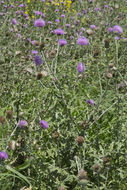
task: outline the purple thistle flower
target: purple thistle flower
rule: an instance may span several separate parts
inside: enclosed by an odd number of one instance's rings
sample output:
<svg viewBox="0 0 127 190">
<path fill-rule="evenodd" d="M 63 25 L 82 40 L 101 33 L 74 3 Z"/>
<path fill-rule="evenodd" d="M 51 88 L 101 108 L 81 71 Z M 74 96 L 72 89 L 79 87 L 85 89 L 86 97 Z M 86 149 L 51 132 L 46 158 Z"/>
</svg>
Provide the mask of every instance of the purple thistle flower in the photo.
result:
<svg viewBox="0 0 127 190">
<path fill-rule="evenodd" d="M 19 7 L 24 7 L 24 4 L 20 4 Z"/>
<path fill-rule="evenodd" d="M 61 18 L 64 18 L 66 16 L 63 14 L 62 13 Z"/>
<path fill-rule="evenodd" d="M 95 12 L 99 11 L 99 8 L 97 7 L 93 10 L 95 10 Z"/>
<path fill-rule="evenodd" d="M 22 38 L 21 34 L 19 33 L 15 34 L 20 38 Z"/>
<path fill-rule="evenodd" d="M 83 10 L 83 14 L 85 14 L 89 11 L 87 9 L 85 10 Z"/>
<path fill-rule="evenodd" d="M 84 29 L 83 27 L 79 29 L 83 32 L 85 31 L 85 28 Z"/>
<path fill-rule="evenodd" d="M 30 38 L 26 38 L 27 41 L 30 42 L 31 42 L 31 39 Z"/>
<path fill-rule="evenodd" d="M 35 64 L 38 66 L 42 64 L 42 60 L 40 56 L 39 57 L 38 55 L 34 57 Z"/>
<path fill-rule="evenodd" d="M 108 32 L 113 32 L 113 28 L 109 27 L 108 30 Z"/>
<path fill-rule="evenodd" d="M 88 45 L 88 43 L 89 43 L 87 38 L 83 37 L 79 37 L 78 41 L 77 39 L 77 44 L 82 45 Z"/>
<path fill-rule="evenodd" d="M 70 24 L 68 23 L 67 22 L 66 27 L 70 27 Z"/>
<path fill-rule="evenodd" d="M 59 29 L 54 30 L 54 33 L 58 35 L 64 35 L 64 31 L 62 29 L 58 28 Z"/>
<path fill-rule="evenodd" d="M 16 7 L 14 5 L 10 5 L 11 9 L 12 8 Z"/>
<path fill-rule="evenodd" d="M 115 36 L 115 40 L 120 40 L 120 37 L 119 36 Z"/>
<path fill-rule="evenodd" d="M 85 65 L 83 63 L 79 62 L 77 66 L 77 70 L 79 73 L 83 73 L 85 70 Z"/>
<path fill-rule="evenodd" d="M 75 38 L 72 36 L 70 36 L 71 41 L 73 39 Z"/>
<path fill-rule="evenodd" d="M 38 11 L 33 12 L 36 14 L 34 15 L 42 15 L 42 12 Z"/>
<path fill-rule="evenodd" d="M 64 39 L 60 39 L 58 42 L 60 46 L 63 46 L 67 44 L 67 41 Z"/>
<path fill-rule="evenodd" d="M 21 127 L 26 127 L 28 124 L 26 120 L 21 120 L 20 122 L 19 120 L 18 126 Z"/>
<path fill-rule="evenodd" d="M 59 9 L 56 9 L 56 12 L 59 12 Z"/>
<path fill-rule="evenodd" d="M 56 19 L 55 22 L 58 23 L 61 21 L 58 19 Z"/>
<path fill-rule="evenodd" d="M 90 99 L 89 99 L 85 102 L 91 104 L 91 106 L 94 106 L 94 100 Z"/>
<path fill-rule="evenodd" d="M 41 16 L 44 17 L 46 17 L 44 13 L 41 12 Z"/>
<path fill-rule="evenodd" d="M 12 24 L 15 25 L 17 24 L 17 22 L 15 18 L 12 19 Z"/>
<path fill-rule="evenodd" d="M 26 14 L 24 14 L 26 20 L 29 20 L 29 16 Z"/>
<path fill-rule="evenodd" d="M 124 84 L 122 83 L 120 83 L 119 88 L 120 89 L 124 87 Z"/>
<path fill-rule="evenodd" d="M 6 9 L 8 8 L 7 5 L 2 6 Z"/>
<path fill-rule="evenodd" d="M 105 8 L 109 8 L 109 6 L 108 5 L 104 5 Z"/>
<path fill-rule="evenodd" d="M 38 55 L 38 51 L 36 50 L 32 50 L 32 54 L 36 55 L 37 53 Z"/>
<path fill-rule="evenodd" d="M 122 12 L 120 12 L 119 15 L 122 16 Z"/>
<path fill-rule="evenodd" d="M 78 11 L 77 16 L 81 16 L 83 14 L 79 12 Z"/>
<path fill-rule="evenodd" d="M 97 27 L 94 25 L 90 25 L 91 30 L 92 29 L 95 29 Z"/>
<path fill-rule="evenodd" d="M 80 22 L 80 20 L 75 20 L 74 23 L 76 25 L 78 25 Z"/>
<path fill-rule="evenodd" d="M 82 31 L 78 34 L 82 35 L 84 33 Z"/>
<path fill-rule="evenodd" d="M 35 40 L 31 41 L 29 41 L 33 44 L 31 45 L 35 45 L 37 41 Z"/>
<path fill-rule="evenodd" d="M 8 157 L 7 153 L 3 151 L 1 151 L 0 154 L 0 160 L 6 160 Z"/>
<path fill-rule="evenodd" d="M 23 15 L 24 13 L 24 11 L 16 11 L 16 14 L 19 15 Z"/>
<path fill-rule="evenodd" d="M 118 32 L 116 33 L 121 34 L 123 31 L 122 27 L 117 25 L 116 24 L 113 28 L 113 32 Z"/>
<path fill-rule="evenodd" d="M 41 19 L 37 19 L 36 21 L 35 19 L 34 26 L 37 27 L 44 27 L 45 25 L 45 21 Z"/>
<path fill-rule="evenodd" d="M 41 120 L 40 123 L 43 128 L 46 129 L 48 128 L 48 124 L 45 120 Z"/>
<path fill-rule="evenodd" d="M 48 21 L 48 24 L 52 24 L 52 21 Z"/>
</svg>

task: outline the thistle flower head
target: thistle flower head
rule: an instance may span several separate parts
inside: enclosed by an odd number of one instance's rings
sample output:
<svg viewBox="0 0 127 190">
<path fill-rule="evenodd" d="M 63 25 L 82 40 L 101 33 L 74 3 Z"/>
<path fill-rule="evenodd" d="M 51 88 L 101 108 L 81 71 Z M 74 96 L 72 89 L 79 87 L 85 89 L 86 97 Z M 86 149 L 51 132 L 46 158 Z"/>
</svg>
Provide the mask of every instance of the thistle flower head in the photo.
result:
<svg viewBox="0 0 127 190">
<path fill-rule="evenodd" d="M 45 25 L 45 21 L 41 19 L 37 19 L 36 21 L 35 19 L 34 26 L 37 27 L 44 27 Z"/>
<path fill-rule="evenodd" d="M 54 29 L 54 33 L 58 35 L 64 35 L 64 31 L 60 28 L 59 28 L 55 30 Z"/>
<path fill-rule="evenodd" d="M 36 50 L 32 50 L 32 54 L 36 55 L 37 53 L 38 55 L 38 51 Z"/>
<path fill-rule="evenodd" d="M 77 70 L 79 73 L 83 73 L 85 70 L 85 65 L 83 63 L 79 62 L 77 66 Z"/>
<path fill-rule="evenodd" d="M 12 24 L 15 25 L 17 24 L 17 22 L 15 18 L 12 19 Z"/>
<path fill-rule="evenodd" d="M 87 38 L 83 37 L 79 37 L 77 41 L 77 44 L 80 45 L 88 45 L 88 43 L 89 43 Z"/>
<path fill-rule="evenodd" d="M 90 99 L 89 99 L 85 102 L 91 104 L 91 106 L 94 106 L 94 100 Z"/>
<path fill-rule="evenodd" d="M 86 173 L 84 170 L 85 169 L 81 169 L 78 173 L 78 176 L 79 180 L 86 179 L 87 174 Z"/>
<path fill-rule="evenodd" d="M 26 120 L 21 120 L 20 122 L 19 120 L 18 126 L 21 127 L 26 127 L 28 124 Z"/>
<path fill-rule="evenodd" d="M 109 27 L 108 30 L 108 32 L 113 32 L 113 28 Z"/>
<path fill-rule="evenodd" d="M 121 34 L 123 31 L 122 27 L 118 25 L 115 25 L 113 28 L 113 32 L 115 32 L 119 34 Z"/>
<path fill-rule="evenodd" d="M 34 57 L 34 61 L 37 66 L 41 65 L 42 64 L 42 60 L 40 56 L 38 55 Z"/>
<path fill-rule="evenodd" d="M 48 124 L 45 120 L 41 120 L 40 123 L 43 128 L 46 129 L 48 128 Z"/>
<path fill-rule="evenodd" d="M 91 25 L 90 26 L 91 29 L 95 29 L 97 27 L 94 25 L 95 24 Z"/>
<path fill-rule="evenodd" d="M 0 116 L 0 123 L 3 124 L 7 121 L 6 120 L 4 116 Z"/>
<path fill-rule="evenodd" d="M 1 151 L 0 154 L 0 160 L 6 160 L 8 157 L 7 153 L 3 151 Z"/>
<path fill-rule="evenodd" d="M 67 41 L 64 39 L 60 39 L 58 42 L 60 46 L 63 46 L 67 44 Z"/>
</svg>

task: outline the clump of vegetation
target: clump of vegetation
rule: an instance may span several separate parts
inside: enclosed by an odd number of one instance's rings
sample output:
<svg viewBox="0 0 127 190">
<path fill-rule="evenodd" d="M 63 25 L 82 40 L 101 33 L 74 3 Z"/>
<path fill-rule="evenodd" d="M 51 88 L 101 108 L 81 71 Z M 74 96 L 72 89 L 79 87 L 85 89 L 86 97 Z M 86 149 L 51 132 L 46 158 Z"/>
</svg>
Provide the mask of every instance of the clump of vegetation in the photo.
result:
<svg viewBox="0 0 127 190">
<path fill-rule="evenodd" d="M 127 109 L 127 67 L 126 46 L 127 42 L 126 21 L 126 1 L 103 1 L 91 0 L 87 1 L 53 0 L 36 0 L 12 1 L 1 1 L 0 12 L 0 90 L 0 172 L 0 189 L 3 190 L 69 190 L 107 190 L 126 190 L 127 186 L 127 145 L 126 141 Z"/>
</svg>

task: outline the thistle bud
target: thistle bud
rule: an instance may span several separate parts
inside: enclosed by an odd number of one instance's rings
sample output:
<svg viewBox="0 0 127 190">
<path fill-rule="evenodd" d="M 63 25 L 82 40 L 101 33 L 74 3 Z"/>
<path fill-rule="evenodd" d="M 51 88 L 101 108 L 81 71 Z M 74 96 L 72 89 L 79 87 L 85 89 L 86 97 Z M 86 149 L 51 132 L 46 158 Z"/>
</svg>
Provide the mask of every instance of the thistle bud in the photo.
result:
<svg viewBox="0 0 127 190">
<path fill-rule="evenodd" d="M 35 146 L 37 144 L 37 140 L 34 140 L 33 143 Z"/>
<path fill-rule="evenodd" d="M 93 30 L 89 29 L 85 32 L 89 35 L 92 35 L 94 33 Z"/>
<path fill-rule="evenodd" d="M 40 80 L 42 77 L 42 73 L 38 73 L 37 75 L 37 79 Z"/>
<path fill-rule="evenodd" d="M 52 136 L 52 137 L 56 139 L 57 138 L 59 137 L 59 133 L 56 131 L 55 131 Z"/>
<path fill-rule="evenodd" d="M 43 77 L 47 77 L 48 76 L 48 72 L 46 71 L 42 71 L 42 75 Z"/>
<path fill-rule="evenodd" d="M 40 44 L 37 40 L 36 42 L 35 40 L 34 45 L 38 46 Z"/>
<path fill-rule="evenodd" d="M 118 9 L 119 7 L 119 5 L 117 4 L 115 4 L 115 8 Z"/>
<path fill-rule="evenodd" d="M 78 136 L 76 140 L 79 144 L 85 143 L 84 142 L 84 137 L 80 136 Z"/>
<path fill-rule="evenodd" d="M 15 150 L 16 148 L 16 143 L 13 139 L 11 142 L 10 140 L 9 147 L 11 150 Z"/>
<path fill-rule="evenodd" d="M 98 12 L 98 16 L 102 18 L 103 16 L 101 12 Z"/>
<path fill-rule="evenodd" d="M 40 43 L 40 50 L 42 50 L 45 46 L 45 44 L 44 43 Z"/>
<path fill-rule="evenodd" d="M 85 179 L 83 179 L 79 181 L 79 184 L 82 186 L 86 186 L 88 183 L 89 182 Z"/>
<path fill-rule="evenodd" d="M 105 24 L 105 21 L 101 21 L 100 24 L 103 25 Z"/>
<path fill-rule="evenodd" d="M 82 75 L 81 73 L 78 77 L 79 79 L 83 79 L 84 77 L 83 73 Z"/>
<path fill-rule="evenodd" d="M 85 121 L 84 120 L 81 124 L 83 129 L 86 130 L 88 127 L 88 123 Z"/>
<path fill-rule="evenodd" d="M 105 48 L 109 48 L 109 44 L 110 42 L 109 38 L 107 38 L 104 40 L 105 44 Z"/>
<path fill-rule="evenodd" d="M 50 52 L 50 56 L 52 56 L 56 55 L 57 51 L 58 50 L 53 50 Z"/>
<path fill-rule="evenodd" d="M 115 64 L 111 63 L 107 65 L 110 67 L 108 68 L 113 68 L 115 66 L 113 65 Z"/>
<path fill-rule="evenodd" d="M 6 36 L 9 36 L 10 33 L 8 32 L 6 32 Z"/>
<path fill-rule="evenodd" d="M 11 110 L 7 110 L 6 113 L 6 117 L 9 119 L 11 119 L 13 115 L 13 111 Z"/>
<path fill-rule="evenodd" d="M 36 145 L 36 149 L 39 150 L 40 150 L 40 147 L 37 143 Z"/>
<path fill-rule="evenodd" d="M 60 190 L 66 190 L 65 187 L 61 186 L 57 189 Z"/>
<path fill-rule="evenodd" d="M 86 179 L 87 174 L 86 173 L 84 170 L 85 169 L 81 169 L 78 173 L 78 176 L 79 180 Z"/>
<path fill-rule="evenodd" d="M 0 116 L 0 122 L 1 124 L 5 124 L 6 120 L 4 116 Z"/>
<path fill-rule="evenodd" d="M 96 172 L 100 170 L 100 168 L 99 163 L 98 165 L 97 163 L 93 165 L 93 170 Z"/>
<path fill-rule="evenodd" d="M 110 161 L 109 157 L 105 156 L 103 159 L 103 163 L 106 165 L 108 165 Z"/>
<path fill-rule="evenodd" d="M 113 77 L 112 74 L 113 73 L 111 73 L 107 71 L 106 70 L 105 75 L 107 79 L 111 79 Z"/>
<path fill-rule="evenodd" d="M 93 53 L 94 57 L 97 57 L 99 55 L 99 51 L 96 49 Z"/>
</svg>

